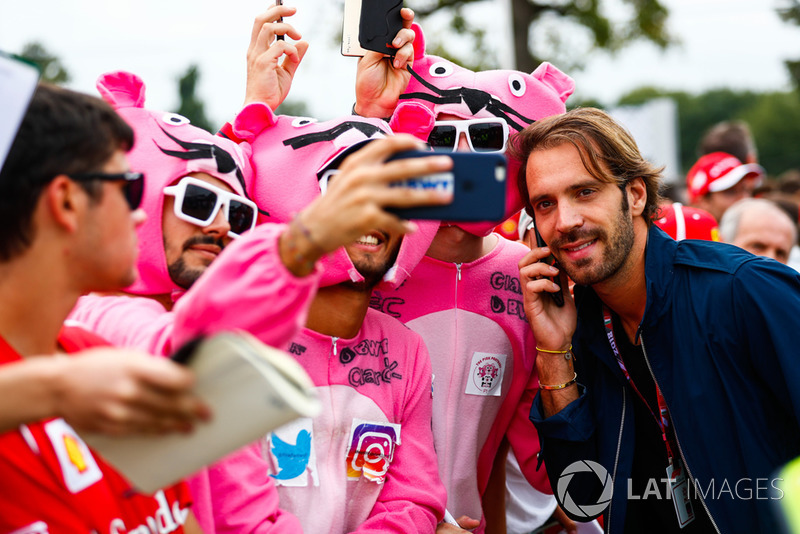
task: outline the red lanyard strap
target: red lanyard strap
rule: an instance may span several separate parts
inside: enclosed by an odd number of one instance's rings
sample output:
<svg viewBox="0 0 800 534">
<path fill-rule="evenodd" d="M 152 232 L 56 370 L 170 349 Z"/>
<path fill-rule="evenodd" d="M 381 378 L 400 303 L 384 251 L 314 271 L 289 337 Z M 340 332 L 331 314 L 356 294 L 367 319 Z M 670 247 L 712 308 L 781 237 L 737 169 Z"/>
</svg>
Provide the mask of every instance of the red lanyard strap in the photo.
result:
<svg viewBox="0 0 800 534">
<path fill-rule="evenodd" d="M 632 388 L 649 410 L 660 430 L 665 444 L 670 464 L 672 463 L 674 457 L 670 443 L 667 434 L 667 429 L 670 425 L 670 420 L 667 405 L 662 393 L 655 380 L 653 381 L 655 386 L 658 408 L 660 413 L 660 417 L 656 416 L 651 407 L 634 383 L 623 361 L 616 342 L 613 329 L 612 316 L 610 310 L 604 305 L 603 310 L 604 325 L 609 342 L 613 353 L 621 370 Z"/>
</svg>

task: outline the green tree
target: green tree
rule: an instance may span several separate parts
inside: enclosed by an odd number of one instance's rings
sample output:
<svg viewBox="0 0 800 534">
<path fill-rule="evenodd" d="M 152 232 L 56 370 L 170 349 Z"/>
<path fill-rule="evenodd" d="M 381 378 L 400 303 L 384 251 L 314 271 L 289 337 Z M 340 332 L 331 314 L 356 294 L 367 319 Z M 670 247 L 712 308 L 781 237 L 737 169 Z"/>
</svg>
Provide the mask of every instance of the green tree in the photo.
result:
<svg viewBox="0 0 800 534">
<path fill-rule="evenodd" d="M 175 112 L 188 118 L 193 125 L 211 132 L 216 131 L 206 117 L 204 103 L 196 96 L 196 88 L 200 77 L 198 65 L 191 65 L 186 72 L 179 80 L 179 90 L 180 102 L 179 109 Z"/>
<path fill-rule="evenodd" d="M 57 84 L 62 84 L 70 81 L 70 76 L 66 68 L 58 57 L 52 54 L 39 42 L 32 42 L 25 45 L 19 56 L 35 64 L 39 69 L 41 73 L 41 79 L 50 83 Z"/>
<path fill-rule="evenodd" d="M 651 87 L 642 87 L 630 92 L 620 99 L 617 105 L 639 105 L 655 98 L 668 97 L 677 101 L 680 156 L 684 174 L 699 156 L 697 149 L 700 140 L 707 130 L 716 123 L 727 120 L 743 120 L 749 125 L 758 149 L 760 162 L 773 177 L 791 168 L 800 168 L 800 154 L 797 150 L 796 140 L 800 138 L 800 101 L 795 93 L 756 93 L 749 91 L 735 91 L 728 89 L 716 89 L 695 95 L 679 91 L 666 91 Z"/>
<path fill-rule="evenodd" d="M 664 49 L 675 41 L 667 32 L 666 25 L 669 10 L 658 0 L 623 0 L 630 13 L 629 19 L 616 26 L 604 12 L 602 0 L 511 0 L 515 69 L 531 72 L 545 59 L 555 62 L 564 68 L 572 69 L 581 67 L 583 51 L 576 54 L 573 45 L 566 40 L 581 32 L 588 36 L 591 47 L 614 52 L 632 41 L 643 38 Z M 484 34 L 466 21 L 463 11 L 467 5 L 491 0 L 415 0 L 411 6 L 421 19 L 438 12 L 446 12 L 450 18 L 452 27 L 456 32 L 472 36 L 475 43 L 473 49 L 478 57 L 477 63 L 493 63 L 486 56 Z M 538 37 L 537 32 L 541 32 L 543 38 L 537 42 L 547 42 L 552 49 L 544 58 L 542 50 L 531 48 L 532 36 Z M 558 31 L 547 30 L 554 19 L 564 23 Z"/>
<path fill-rule="evenodd" d="M 794 92 L 776 92 L 759 95 L 757 102 L 752 106 L 742 112 L 741 117 L 750 127 L 758 149 L 759 161 L 766 169 L 771 176 L 776 176 L 789 169 L 800 169 L 800 152 L 797 147 L 797 141 L 800 137 L 800 100 Z"/>
<path fill-rule="evenodd" d="M 796 25 L 800 25 L 800 0 L 784 0 L 785 5 L 777 9 L 779 16 L 785 21 Z M 800 59 L 794 60 L 786 60 L 785 64 L 789 72 L 791 78 L 797 90 L 800 91 Z"/>
<path fill-rule="evenodd" d="M 275 111 L 276 114 L 304 117 L 310 116 L 310 112 L 306 103 L 302 101 L 289 100 L 285 100 Z"/>
</svg>

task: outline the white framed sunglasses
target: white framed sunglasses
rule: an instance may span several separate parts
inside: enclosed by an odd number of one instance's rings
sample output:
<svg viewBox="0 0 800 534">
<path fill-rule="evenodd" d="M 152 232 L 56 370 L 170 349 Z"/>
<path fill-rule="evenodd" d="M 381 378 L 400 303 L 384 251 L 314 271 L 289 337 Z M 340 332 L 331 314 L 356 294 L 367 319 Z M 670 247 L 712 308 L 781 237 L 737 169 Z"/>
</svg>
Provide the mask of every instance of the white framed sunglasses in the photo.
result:
<svg viewBox="0 0 800 534">
<path fill-rule="evenodd" d="M 327 169 L 319 179 L 319 184 L 321 195 L 326 194 L 328 186 L 329 180 L 341 172 L 337 169 Z"/>
<path fill-rule="evenodd" d="M 256 223 L 258 210 L 256 204 L 242 196 L 225 190 L 212 185 L 207 182 L 189 176 L 182 178 L 177 184 L 163 188 L 163 194 L 175 197 L 174 206 L 174 215 L 180 219 L 202 227 L 210 225 L 217 215 L 220 209 L 224 208 L 223 214 L 230 226 L 228 237 L 239 237 L 242 233 L 255 227 Z"/>
<path fill-rule="evenodd" d="M 456 151 L 461 134 L 464 133 L 471 151 L 476 152 L 504 152 L 506 148 L 509 132 L 508 124 L 503 120 L 498 118 L 479 118 L 479 119 L 435 121 L 434 126 L 428 138 L 428 145 L 436 149 L 448 149 L 452 151 Z"/>
</svg>

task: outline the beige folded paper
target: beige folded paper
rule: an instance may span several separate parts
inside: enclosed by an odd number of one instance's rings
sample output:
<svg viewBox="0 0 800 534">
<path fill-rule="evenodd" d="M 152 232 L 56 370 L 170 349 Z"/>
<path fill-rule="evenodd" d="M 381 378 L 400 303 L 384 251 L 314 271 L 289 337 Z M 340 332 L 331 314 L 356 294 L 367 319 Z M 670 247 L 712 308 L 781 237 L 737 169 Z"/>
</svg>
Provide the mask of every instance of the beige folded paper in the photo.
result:
<svg viewBox="0 0 800 534">
<path fill-rule="evenodd" d="M 313 383 L 304 370 L 291 356 L 282 351 L 265 345 L 249 334 L 237 332 L 219 334 L 202 341 L 196 348 L 187 364 L 196 374 L 196 392 L 212 409 L 212 421 L 198 424 L 191 434 L 171 434 L 160 436 L 114 437 L 96 434 L 82 435 L 87 444 L 121 472 L 142 492 L 151 493 L 176 482 L 298 417 L 313 417 L 320 411 L 320 404 L 315 394 Z"/>
</svg>

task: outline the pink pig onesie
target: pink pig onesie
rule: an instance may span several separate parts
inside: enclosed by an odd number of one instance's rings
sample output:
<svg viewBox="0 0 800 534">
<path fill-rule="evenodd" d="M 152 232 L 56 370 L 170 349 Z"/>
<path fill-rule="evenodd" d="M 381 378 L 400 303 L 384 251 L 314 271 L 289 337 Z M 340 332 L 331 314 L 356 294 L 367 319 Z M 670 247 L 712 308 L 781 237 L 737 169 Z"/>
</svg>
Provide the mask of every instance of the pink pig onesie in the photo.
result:
<svg viewBox="0 0 800 534">
<path fill-rule="evenodd" d="M 299 517 L 305 532 L 335 533 L 356 532 L 433 532 L 444 511 L 445 493 L 438 475 L 431 430 L 431 376 L 429 355 L 420 337 L 393 318 L 369 309 L 357 335 L 351 339 L 334 338 L 306 329 L 294 338 L 289 350 L 311 375 L 324 406 L 322 414 L 313 419 L 300 419 L 266 436 L 260 450 L 278 487 L 282 507 Z M 336 167 L 347 154 L 369 140 L 391 134 L 387 124 L 380 120 L 350 117 L 319 123 L 309 118 L 273 116 L 267 107 L 247 106 L 233 123 L 222 130 L 230 137 L 253 144 L 253 165 L 256 175 L 252 190 L 253 198 L 272 220 L 286 221 L 321 193 L 318 181 L 325 171 Z M 399 286 L 424 254 L 439 224 L 420 221 L 418 232 L 404 237 L 394 266 L 389 270 L 380 286 L 389 288 Z M 343 249 L 324 258 L 323 286 L 364 280 Z M 419 105 L 407 105 L 395 113 L 396 120 L 408 121 L 408 128 L 430 128 L 433 116 Z M 260 113 L 271 126 L 260 131 L 251 127 Z"/>
<path fill-rule="evenodd" d="M 489 253 L 468 263 L 449 263 L 426 256 L 399 289 L 374 292 L 372 306 L 397 318 L 422 336 L 430 352 L 434 377 L 433 394 L 433 429 L 440 474 L 448 492 L 447 510 L 455 517 L 465 515 L 482 520 L 475 532 L 483 532 L 486 527 L 481 502 L 501 440 L 506 435 L 528 481 L 541 490 L 551 493 L 544 470 L 536 471 L 539 446 L 536 432 L 529 420 L 530 406 L 539 384 L 535 371 L 535 342 L 523 310 L 518 264 L 529 248 L 493 234 L 496 243 Z M 442 58 L 425 54 L 424 37 L 418 25 L 414 25 L 416 36 L 412 78 L 400 102 L 417 102 L 429 107 L 435 115 L 448 114 L 464 119 L 494 117 L 507 121 L 512 134 L 537 119 L 565 112 L 564 103 L 575 87 L 572 79 L 548 63 L 543 63 L 530 75 L 517 71 L 496 70 L 474 73 Z M 506 217 L 522 208 L 516 182 L 519 162 L 509 161 Z M 452 223 L 477 236 L 489 236 L 498 221 L 482 223 Z"/>
<path fill-rule="evenodd" d="M 118 71 L 101 76 L 97 85 L 102 95 L 135 130 L 135 145 L 128 155 L 131 168 L 146 174 L 142 206 L 149 218 L 137 229 L 141 248 L 138 263 L 139 279 L 125 291 L 137 296 L 85 296 L 80 299 L 70 318 L 117 345 L 141 348 L 155 354 L 166 355 L 196 335 L 229 329 L 242 329 L 250 332 L 266 343 L 285 348 L 303 324 L 320 277 L 319 271 L 299 279 L 288 271 L 280 260 L 277 243 L 284 226 L 274 224 L 262 225 L 230 243 L 189 290 L 185 291 L 174 284 L 168 274 L 162 236 L 163 189 L 190 172 L 205 172 L 225 182 L 238 194 L 244 194 L 250 171 L 246 144 L 239 145 L 190 125 L 187 119 L 175 114 L 144 109 L 144 84 L 137 76 Z M 261 461 L 252 448 L 245 448 L 192 477 L 188 482 L 194 498 L 193 510 L 205 534 L 229 532 L 248 533 L 284 532 L 294 534 L 301 528 L 296 518 L 278 509 L 278 496 L 273 481 L 262 471 L 252 470 L 252 464 Z M 158 302 L 146 296 L 172 293 L 174 308 L 169 312 Z"/>
</svg>

